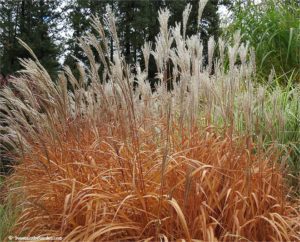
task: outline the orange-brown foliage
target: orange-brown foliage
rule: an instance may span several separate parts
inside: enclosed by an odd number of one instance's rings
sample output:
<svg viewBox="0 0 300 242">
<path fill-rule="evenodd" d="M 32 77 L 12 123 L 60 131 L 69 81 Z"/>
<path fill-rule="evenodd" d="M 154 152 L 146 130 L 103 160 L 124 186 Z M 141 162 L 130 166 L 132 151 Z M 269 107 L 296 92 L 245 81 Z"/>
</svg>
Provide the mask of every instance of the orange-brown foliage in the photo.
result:
<svg viewBox="0 0 300 242">
<path fill-rule="evenodd" d="M 208 129 L 202 131 L 195 129 L 192 135 L 187 136 L 173 124 L 169 136 L 169 142 L 165 143 L 165 138 L 142 129 L 138 129 L 138 142 L 135 143 L 122 137 L 119 130 L 111 131 L 110 127 L 104 125 L 98 128 L 98 140 L 87 123 L 76 122 L 68 126 L 68 131 L 59 137 L 60 143 L 54 141 L 49 137 L 40 137 L 45 141 L 45 145 L 35 144 L 31 155 L 26 155 L 22 163 L 17 167 L 12 179 L 22 181 L 20 189 L 24 197 L 23 210 L 15 230 L 17 234 L 32 236 L 38 235 L 63 236 L 65 241 L 94 241 L 139 240 L 147 239 L 154 240 L 196 239 L 208 241 L 234 241 L 240 240 L 263 241 L 287 241 L 299 239 L 299 222 L 297 210 L 292 208 L 287 200 L 282 176 L 278 168 L 261 154 L 255 154 L 255 149 L 247 151 L 243 138 L 221 138 Z"/>
</svg>

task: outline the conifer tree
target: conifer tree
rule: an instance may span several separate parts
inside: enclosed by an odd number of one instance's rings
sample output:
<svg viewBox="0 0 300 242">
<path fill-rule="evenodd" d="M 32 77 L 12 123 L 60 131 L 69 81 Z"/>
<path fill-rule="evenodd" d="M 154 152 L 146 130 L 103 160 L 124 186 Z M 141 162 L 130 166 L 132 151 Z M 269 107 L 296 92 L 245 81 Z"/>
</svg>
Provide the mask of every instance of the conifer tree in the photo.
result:
<svg viewBox="0 0 300 242">
<path fill-rule="evenodd" d="M 60 15 L 58 8 L 60 0 L 0 0 L 0 31 L 2 32 L 0 38 L 0 45 L 1 49 L 0 56 L 0 68 L 3 75 L 15 74 L 20 68 L 20 66 L 18 58 L 26 58 L 30 57 L 28 52 L 19 44 L 17 38 L 19 38 L 28 44 L 45 67 L 49 71 L 50 75 L 54 76 L 59 66 L 58 63 L 59 48 L 57 44 L 57 34 Z"/>
<path fill-rule="evenodd" d="M 159 33 L 158 13 L 159 9 L 166 7 L 170 10 L 171 14 L 169 21 L 169 26 L 175 26 L 175 23 L 182 21 L 182 13 L 188 2 L 192 7 L 187 26 L 186 35 L 189 36 L 196 33 L 200 30 L 202 39 L 204 43 L 204 52 L 206 53 L 207 40 L 209 36 L 213 36 L 217 39 L 219 32 L 219 17 L 217 11 L 220 4 L 229 4 L 231 0 L 209 0 L 203 12 L 201 23 L 201 27 L 199 30 L 198 13 L 199 0 L 131 0 L 69 0 L 65 11 L 70 11 L 68 20 L 73 33 L 72 37 L 68 41 L 68 53 L 64 64 L 70 66 L 76 76 L 76 61 L 72 58 L 72 54 L 85 63 L 86 59 L 82 54 L 80 47 L 77 46 L 76 41 L 84 32 L 92 31 L 89 24 L 91 15 L 98 15 L 102 21 L 106 15 L 106 5 L 109 5 L 113 11 L 117 19 L 117 29 L 120 42 L 120 47 L 123 55 L 129 64 L 134 64 L 139 60 L 143 66 L 143 61 L 141 47 L 145 41 L 155 42 L 155 36 Z M 149 79 L 152 83 L 157 72 L 155 62 L 153 56 L 150 56 L 149 65 Z M 110 47 L 109 60 L 113 60 L 114 43 L 111 37 L 109 49 Z"/>
</svg>

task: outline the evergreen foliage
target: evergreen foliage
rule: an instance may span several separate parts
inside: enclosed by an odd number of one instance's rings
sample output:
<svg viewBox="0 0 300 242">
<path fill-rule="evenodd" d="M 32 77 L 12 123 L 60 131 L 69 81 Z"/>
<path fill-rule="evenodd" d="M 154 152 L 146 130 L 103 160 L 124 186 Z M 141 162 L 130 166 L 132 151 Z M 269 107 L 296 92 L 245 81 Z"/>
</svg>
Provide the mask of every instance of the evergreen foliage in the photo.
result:
<svg viewBox="0 0 300 242">
<path fill-rule="evenodd" d="M 197 17 L 199 0 L 175 0 L 170 1 L 150 0 L 139 1 L 139 0 L 122 1 L 108 0 L 97 0 L 93 1 L 87 0 L 70 0 L 66 9 L 70 10 L 69 18 L 69 22 L 73 31 L 73 36 L 68 42 L 70 55 L 67 56 L 65 64 L 70 66 L 72 70 L 75 70 L 75 62 L 71 56 L 74 55 L 84 62 L 85 60 L 80 49 L 76 44 L 76 39 L 81 36 L 84 32 L 92 31 L 88 24 L 89 20 L 92 15 L 104 16 L 106 13 L 106 6 L 109 5 L 117 18 L 117 23 L 118 27 L 117 31 L 120 42 L 121 50 L 126 59 L 127 63 L 134 64 L 138 61 L 143 61 L 141 48 L 145 41 L 155 42 L 155 37 L 159 31 L 159 24 L 157 19 L 159 9 L 166 7 L 170 9 L 171 15 L 169 22 L 170 26 L 175 26 L 175 23 L 182 21 L 182 12 L 187 4 L 191 4 L 192 7 L 190 15 L 190 20 L 187 27 L 187 36 L 197 33 L 198 29 Z M 206 47 L 209 36 L 214 36 L 217 38 L 219 34 L 219 17 L 217 12 L 219 4 L 229 4 L 225 1 L 213 0 L 208 2 L 203 13 L 203 18 L 201 24 L 201 37 Z M 154 59 L 150 57 L 150 78 L 155 76 L 156 69 Z M 113 50 L 117 48 L 111 38 L 110 45 L 110 61 L 113 57 Z"/>
<path fill-rule="evenodd" d="M 49 71 L 50 75 L 54 75 L 59 67 L 58 62 L 59 48 L 56 43 L 57 37 L 58 26 L 60 15 L 58 8 L 60 1 L 48 0 L 41 0 L 37 1 L 31 0 L 0 0 L 0 31 L 2 32 L 0 36 L 0 68 L 1 74 L 5 76 L 15 74 L 21 67 L 18 58 L 28 58 L 29 56 L 27 51 L 18 43 L 17 38 L 19 38 L 28 43 L 44 66 Z"/>
</svg>

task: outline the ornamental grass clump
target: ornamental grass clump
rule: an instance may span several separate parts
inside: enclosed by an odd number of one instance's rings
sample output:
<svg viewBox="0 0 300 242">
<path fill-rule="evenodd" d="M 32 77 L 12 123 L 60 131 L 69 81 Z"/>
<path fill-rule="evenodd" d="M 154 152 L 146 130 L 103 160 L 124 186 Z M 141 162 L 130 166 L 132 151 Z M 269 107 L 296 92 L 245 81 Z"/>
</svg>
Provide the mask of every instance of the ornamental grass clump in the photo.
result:
<svg viewBox="0 0 300 242">
<path fill-rule="evenodd" d="M 299 214 L 285 198 L 286 190 L 280 170 L 271 160 L 246 148 L 245 141 L 241 138 L 220 137 L 214 133 L 212 129 L 205 130 L 193 129 L 193 134 L 182 134 L 178 124 L 171 122 L 167 142 L 157 140 L 155 133 L 141 129 L 137 131 L 140 143 L 137 148 L 133 143 L 123 139 L 118 130 L 114 135 L 105 124 L 98 128 L 98 140 L 87 122 L 68 123 L 68 131 L 60 136 L 61 144 L 47 142 L 46 146 L 37 143 L 33 145 L 32 152 L 24 156 L 22 164 L 18 165 L 13 180 L 22 182 L 22 186 L 15 191 L 26 195 L 23 213 L 16 226 L 15 233 L 29 236 L 40 235 L 62 236 L 65 241 L 79 241 L 152 240 L 166 239 L 171 241 L 176 239 L 214 241 L 214 240 L 229 241 L 244 239 L 254 241 L 289 241 L 299 239 Z"/>
<path fill-rule="evenodd" d="M 134 66 L 135 71 L 126 63 L 119 47 L 114 17 L 109 7 L 105 22 L 116 46 L 113 61 L 109 61 L 109 47 L 101 21 L 96 16 L 91 22 L 99 37 L 89 34 L 78 41 L 88 59 L 89 65 L 78 63 L 79 78 L 75 77 L 70 69 L 66 66 L 54 82 L 28 46 L 20 41 L 32 54 L 33 60 L 26 59 L 21 61 L 24 68 L 19 77 L 12 79 L 11 86 L 1 90 L 0 100 L 1 108 L 6 115 L 1 118 L 4 124 L 1 141 L 16 152 L 11 155 L 19 162 L 14 167 L 15 171 L 11 178 L 11 192 L 21 213 L 14 228 L 15 234 L 27 236 L 62 236 L 65 241 L 150 240 L 198 239 L 211 241 L 216 240 L 230 241 L 244 239 L 258 241 L 264 240 L 273 241 L 299 240 L 299 205 L 296 199 L 291 198 L 277 161 L 281 154 L 280 150 L 274 148 L 274 142 L 264 148 L 257 140 L 254 122 L 258 105 L 257 96 L 267 90 L 263 87 L 257 89 L 251 80 L 255 75 L 254 51 L 248 52 L 249 46 L 240 43 L 241 37 L 238 31 L 231 42 L 209 40 L 208 65 L 204 65 L 203 46 L 199 35 L 186 37 L 179 23 L 172 27 L 168 26 L 169 10 L 161 10 L 159 14 L 160 30 L 155 43 L 146 43 L 142 49 L 145 66 L 138 63 Z M 148 66 L 150 54 L 154 56 L 157 68 L 157 84 L 154 92 L 148 80 Z M 185 26 L 191 6 L 187 6 L 183 17 Z M 214 57 L 218 45 L 220 58 Z M 229 63 L 224 62 L 228 55 Z"/>
</svg>

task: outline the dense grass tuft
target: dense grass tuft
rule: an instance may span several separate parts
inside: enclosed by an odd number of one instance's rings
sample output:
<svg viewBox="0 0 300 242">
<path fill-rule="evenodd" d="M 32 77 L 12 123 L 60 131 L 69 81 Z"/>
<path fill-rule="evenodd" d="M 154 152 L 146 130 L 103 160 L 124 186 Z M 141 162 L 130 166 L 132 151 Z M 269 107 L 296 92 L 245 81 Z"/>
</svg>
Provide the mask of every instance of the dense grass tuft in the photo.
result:
<svg viewBox="0 0 300 242">
<path fill-rule="evenodd" d="M 211 241 L 216 240 L 230 241 L 243 239 L 262 241 L 300 240 L 299 229 L 299 202 L 291 198 L 282 173 L 287 163 L 286 157 L 290 158 L 290 164 L 296 164 L 290 154 L 291 147 L 297 151 L 298 109 L 297 88 L 291 87 L 284 90 L 255 84 L 255 55 L 248 45 L 242 44 L 240 32 L 234 33 L 232 43 L 219 39 L 217 44 L 212 36 L 208 44 L 208 65 L 204 61 L 203 45 L 198 35 L 186 37 L 179 23 L 174 27 L 168 27 L 169 10 L 161 10 L 159 14 L 160 29 L 153 50 L 149 42 L 143 46 L 144 67 L 138 62 L 134 67 L 134 72 L 128 65 L 119 47 L 112 10 L 108 7 L 104 28 L 98 18 L 93 18 L 92 24 L 101 42 L 91 33 L 78 41 L 89 61 L 89 65 L 78 63 L 79 79 L 75 77 L 69 68 L 65 66 L 55 83 L 28 46 L 20 41 L 32 55 L 35 60 L 22 60 L 23 70 L 19 77 L 11 79 L 11 86 L 0 91 L 1 110 L 6 114 L 0 122 L 8 124 L 1 129 L 0 138 L 8 151 L 15 151 L 8 157 L 14 157 L 19 162 L 11 179 L 10 193 L 15 194 L 14 200 L 22 211 L 14 230 L 16 235 L 63 236 L 65 241 L 152 240 L 198 239 Z M 157 84 L 154 92 L 148 80 L 149 55 L 154 57 L 157 68 Z M 109 61 L 108 44 L 104 29 L 108 29 L 116 46 L 113 61 Z M 213 58 L 218 45 L 220 58 Z M 184 13 L 185 24 L 189 13 L 188 8 Z"/>
<path fill-rule="evenodd" d="M 19 214 L 19 210 L 16 206 L 15 200 L 13 194 L 8 194 L 9 188 L 9 187 L 3 176 L 0 175 L 0 241 L 5 241 L 6 238 L 12 234 L 12 230 L 20 213 Z"/>
<path fill-rule="evenodd" d="M 49 141 L 46 146 L 34 144 L 32 153 L 27 155 L 16 171 L 13 180 L 21 180 L 23 185 L 16 192 L 25 195 L 26 204 L 15 232 L 29 236 L 40 235 L 63 236 L 66 241 L 93 241 L 140 240 L 144 239 L 157 240 L 164 237 L 169 240 L 182 239 L 198 239 L 208 241 L 218 240 L 229 241 L 244 239 L 255 241 L 287 241 L 299 239 L 299 214 L 286 199 L 282 174 L 270 156 L 269 160 L 259 154 L 255 154 L 253 149 L 246 149 L 246 140 L 241 138 L 221 138 L 214 133 L 212 127 L 201 131 L 195 128 L 192 136 L 186 136 L 173 122 L 168 145 L 159 142 L 154 134 L 141 129 L 138 131 L 140 146 L 136 147 L 116 133 L 112 135 L 103 123 L 98 132 L 101 141 L 96 141 L 94 134 L 85 122 L 77 122 L 69 125 L 69 131 L 61 137 L 62 144 L 58 145 Z"/>
</svg>

